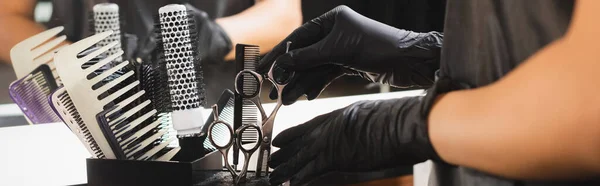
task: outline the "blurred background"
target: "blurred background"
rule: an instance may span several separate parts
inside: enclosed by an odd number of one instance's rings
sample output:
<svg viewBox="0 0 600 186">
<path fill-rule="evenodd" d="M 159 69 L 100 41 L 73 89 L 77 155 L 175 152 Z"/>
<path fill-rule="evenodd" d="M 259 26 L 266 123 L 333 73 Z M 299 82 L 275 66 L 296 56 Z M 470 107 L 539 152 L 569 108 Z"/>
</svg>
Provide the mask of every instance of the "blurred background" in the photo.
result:
<svg viewBox="0 0 600 186">
<path fill-rule="evenodd" d="M 301 0 L 302 24 L 330 10 L 339 5 L 346 5 L 366 16 L 395 27 L 419 32 L 442 31 L 443 27 L 445 1 L 441 0 L 314 0 Z M 323 98 L 406 90 L 370 83 L 358 77 L 342 77 L 334 82 L 323 92 L 319 98 Z M 23 125 L 27 123 L 24 118 L 13 111 L 17 106 L 6 105 L 13 103 L 8 94 L 9 84 L 17 78 L 9 62 L 0 61 L 0 99 L 0 127 Z M 62 21 L 57 25 L 55 15 L 64 14 L 65 7 L 54 7 L 57 2 L 64 4 L 75 4 L 83 2 L 105 2 L 109 0 L 26 0 L 35 2 L 33 17 L 34 21 L 50 28 L 61 24 L 68 28 L 72 22 Z M 247 0 L 180 0 L 179 2 L 188 2 L 207 12 L 210 17 L 225 17 L 237 14 L 249 8 L 259 1 Z M 222 90 L 226 88 L 233 89 L 234 63 L 229 63 L 225 65 L 203 67 L 209 73 L 218 73 L 218 76 L 210 77 L 205 77 L 209 95 L 207 99 L 215 101 Z M 267 96 L 269 87 L 263 87 L 263 101 L 270 102 Z M 150 0 L 148 4 L 161 4 L 153 2 L 166 1 L 172 2 L 176 0 Z M 70 39 L 74 36 L 67 34 Z M 80 32 L 74 35 L 82 35 Z M 220 78 L 224 76 L 231 78 Z M 131 23 L 135 21 L 127 20 Z M 121 28 L 126 30 L 129 28 Z"/>
</svg>

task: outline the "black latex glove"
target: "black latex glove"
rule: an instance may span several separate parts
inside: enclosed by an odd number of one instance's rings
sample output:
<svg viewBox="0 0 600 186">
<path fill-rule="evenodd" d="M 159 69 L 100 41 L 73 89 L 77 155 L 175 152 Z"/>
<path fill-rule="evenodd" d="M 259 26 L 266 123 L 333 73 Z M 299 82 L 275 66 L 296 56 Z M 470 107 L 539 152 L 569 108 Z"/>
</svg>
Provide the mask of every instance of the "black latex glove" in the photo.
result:
<svg viewBox="0 0 600 186">
<path fill-rule="evenodd" d="M 265 73 L 274 61 L 283 68 L 296 71 L 296 76 L 283 91 L 284 104 L 291 104 L 302 95 L 306 95 L 309 100 L 315 99 L 330 82 L 343 75 L 357 75 L 373 82 L 388 84 L 398 87 L 429 86 L 434 82 L 434 73 L 439 67 L 439 58 L 443 35 L 437 32 L 420 33 L 394 28 L 361 15 L 346 6 L 340 6 L 306 23 L 297 29 L 279 44 L 259 62 L 258 72 Z M 287 40 L 291 41 L 290 52 L 285 54 Z M 278 96 L 271 90 L 271 100 Z"/>
<path fill-rule="evenodd" d="M 122 39 L 122 46 L 124 53 L 123 55 L 125 59 L 130 60 L 135 60 L 133 56 L 137 47 L 137 44 L 138 40 L 137 36 L 132 34 L 124 33 Z"/>
<path fill-rule="evenodd" d="M 231 51 L 232 47 L 231 41 L 229 37 L 225 32 L 213 19 L 209 18 L 207 13 L 194 7 L 189 4 L 185 4 L 189 14 L 193 18 L 195 26 L 191 27 L 192 32 L 195 32 L 197 37 L 196 42 L 201 63 L 216 63 L 224 61 L 224 57 Z M 157 33 L 160 28 L 158 23 L 149 35 L 142 43 L 135 56 L 146 60 L 146 59 L 150 58 L 150 60 L 157 58 L 155 56 L 151 57 L 149 56 L 156 47 L 157 42 L 161 39 Z"/>
<path fill-rule="evenodd" d="M 427 117 L 438 94 L 457 89 L 462 86 L 453 85 L 449 79 L 441 79 L 428 91 L 426 96 L 409 97 L 397 99 L 369 101 L 361 101 L 344 108 L 317 117 L 303 124 L 284 130 L 273 139 L 273 145 L 281 149 L 272 154 L 269 164 L 274 170 L 270 176 L 270 182 L 275 185 L 290 180 L 293 185 L 299 185 L 310 181 L 316 177 L 332 171 L 347 172 L 363 172 L 412 165 L 431 159 L 437 161 L 441 161 L 430 142 L 428 132 Z"/>
</svg>

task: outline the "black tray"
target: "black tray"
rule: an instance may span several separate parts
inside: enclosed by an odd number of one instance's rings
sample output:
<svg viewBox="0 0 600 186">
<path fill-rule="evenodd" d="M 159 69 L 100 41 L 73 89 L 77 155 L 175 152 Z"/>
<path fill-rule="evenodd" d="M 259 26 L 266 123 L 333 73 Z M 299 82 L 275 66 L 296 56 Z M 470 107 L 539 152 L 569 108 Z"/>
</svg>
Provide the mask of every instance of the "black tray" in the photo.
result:
<svg viewBox="0 0 600 186">
<path fill-rule="evenodd" d="M 211 171 L 213 174 L 222 170 L 222 158 L 221 153 L 214 151 L 201 158 L 191 162 L 169 161 L 143 161 L 127 160 L 105 159 L 86 159 L 88 185 L 109 185 L 113 186 L 121 185 L 125 186 L 144 185 L 192 185 L 202 180 L 208 179 L 212 176 Z M 193 174 L 198 171 L 206 171 L 205 174 Z"/>
<path fill-rule="evenodd" d="M 354 184 L 383 179 L 413 174 L 413 166 L 407 166 L 405 167 L 399 167 L 369 172 L 333 172 L 325 174 L 309 182 L 301 185 L 325 185 L 329 186 Z M 193 174 L 204 179 L 195 183 L 194 186 L 228 186 L 233 185 L 232 176 L 228 171 L 197 171 Z M 270 186 L 267 177 L 259 178 L 254 178 L 255 172 L 248 172 L 248 180 L 244 183 L 240 183 L 239 186 Z"/>
</svg>

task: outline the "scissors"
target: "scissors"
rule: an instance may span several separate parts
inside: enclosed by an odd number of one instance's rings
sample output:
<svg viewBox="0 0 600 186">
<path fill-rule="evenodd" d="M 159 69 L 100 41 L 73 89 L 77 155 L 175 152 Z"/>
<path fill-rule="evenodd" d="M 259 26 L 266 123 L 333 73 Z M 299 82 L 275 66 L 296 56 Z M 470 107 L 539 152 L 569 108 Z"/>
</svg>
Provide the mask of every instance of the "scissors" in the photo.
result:
<svg viewBox="0 0 600 186">
<path fill-rule="evenodd" d="M 283 104 L 282 97 L 282 92 L 285 87 L 295 75 L 294 71 L 289 71 L 277 66 L 276 60 L 271 66 L 265 77 L 257 72 L 250 70 L 242 70 L 236 75 L 235 88 L 236 92 L 243 98 L 250 101 L 255 105 L 256 105 L 263 119 L 262 121 L 262 125 L 258 124 L 255 126 L 258 126 L 262 135 L 260 142 L 260 147 L 256 171 L 256 176 L 259 177 L 268 176 L 268 167 L 267 162 L 269 158 L 271 150 L 271 144 L 274 121 L 278 111 Z M 267 116 L 260 100 L 261 87 L 264 80 L 265 79 L 272 83 L 277 92 L 278 98 L 275 107 L 268 117 Z M 251 89 L 245 88 L 239 83 L 249 79 L 243 77 L 252 77 L 256 82 L 257 87 Z M 292 42 L 288 41 L 287 44 L 286 53 L 289 52 L 289 48 Z"/>
<path fill-rule="evenodd" d="M 232 173 L 233 178 L 236 185 L 241 182 L 245 181 L 249 162 L 252 155 L 258 148 L 262 137 L 262 133 L 260 132 L 260 128 L 256 125 L 244 125 L 234 131 L 231 125 L 224 121 L 219 119 L 218 108 L 216 104 L 212 106 L 213 112 L 214 121 L 208 126 L 208 138 L 211 143 L 222 155 L 224 159 L 226 169 Z M 233 145 L 236 145 L 244 155 L 245 160 L 243 167 L 239 173 L 237 172 L 236 168 L 229 163 L 228 158 L 228 153 Z M 242 143 L 242 136 L 246 133 L 257 133 L 257 139 L 256 143 L 246 144 L 245 147 Z M 215 132 L 219 132 L 218 136 L 222 134 L 223 129 L 228 130 L 230 137 L 216 136 L 214 134 Z"/>
</svg>

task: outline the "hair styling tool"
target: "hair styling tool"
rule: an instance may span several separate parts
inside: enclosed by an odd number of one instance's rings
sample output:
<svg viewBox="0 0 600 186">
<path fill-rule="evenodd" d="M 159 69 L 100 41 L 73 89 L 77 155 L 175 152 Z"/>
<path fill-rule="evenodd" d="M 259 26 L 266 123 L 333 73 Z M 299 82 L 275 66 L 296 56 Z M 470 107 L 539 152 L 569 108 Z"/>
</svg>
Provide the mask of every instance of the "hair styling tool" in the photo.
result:
<svg viewBox="0 0 600 186">
<path fill-rule="evenodd" d="M 56 51 L 62 48 L 61 43 L 66 40 L 66 36 L 57 36 L 63 29 L 63 27 L 55 27 L 26 39 L 15 45 L 11 50 L 11 59 L 18 80 L 10 84 L 9 93 L 14 102 L 18 105 L 23 112 L 29 124 L 33 124 L 55 122 L 59 121 L 58 117 L 53 113 L 47 102 L 47 96 L 60 85 L 60 80 L 55 72 L 55 66 L 52 61 Z"/>
<path fill-rule="evenodd" d="M 249 100 L 244 98 L 237 93 L 236 92 L 235 100 L 234 129 L 238 129 L 244 125 L 260 125 L 260 121 L 258 115 L 258 108 Z M 255 71 L 258 64 L 260 49 L 257 45 L 236 44 L 236 71 L 241 71 L 246 70 Z M 244 92 L 257 92 L 256 87 L 260 88 L 257 81 L 254 77 L 245 75 L 240 83 Z M 251 142 L 255 142 L 256 132 L 247 132 L 241 134 L 246 135 L 241 138 L 243 144 Z M 237 168 L 239 156 L 239 149 L 234 145 L 233 160 L 233 167 Z M 253 128 L 248 129 L 253 131 Z"/>
<path fill-rule="evenodd" d="M 111 55 L 116 53 L 122 49 L 120 25 L 119 8 L 118 4 L 112 3 L 102 3 L 94 5 L 93 10 L 93 20 L 94 30 L 96 34 L 108 31 L 114 31 L 111 35 L 98 43 L 98 47 L 104 46 L 116 41 L 118 43 L 107 51 L 107 55 Z M 121 56 L 117 58 L 114 60 L 117 62 L 123 61 Z"/>
<path fill-rule="evenodd" d="M 97 116 L 97 120 L 111 148 L 116 155 L 118 159 L 154 160 L 170 160 L 180 149 L 180 147 L 171 148 L 167 148 L 168 144 L 175 140 L 175 139 L 167 135 L 168 129 L 160 125 L 160 120 L 153 120 L 150 124 L 145 126 L 139 130 L 128 134 L 121 131 L 130 123 L 126 123 L 127 118 L 122 117 L 121 113 L 128 113 L 126 112 L 118 112 L 119 106 L 117 105 L 101 112 Z M 146 107 L 145 103 L 137 106 L 140 107 Z"/>
<path fill-rule="evenodd" d="M 67 45 L 60 46 L 66 39 L 66 35 L 56 36 L 63 31 L 64 27 L 60 26 L 45 31 L 28 38 L 15 45 L 11 50 L 10 53 L 12 64 L 18 80 L 28 75 L 39 66 L 43 64 L 47 64 L 53 73 L 55 79 L 57 79 L 57 84 L 61 84 L 55 71 L 55 67 L 53 63 L 53 59 L 56 52 Z"/>
<path fill-rule="evenodd" d="M 246 175 L 252 154 L 260 147 L 260 141 L 262 137 L 262 133 L 260 131 L 259 126 L 250 124 L 251 125 L 244 125 L 236 130 L 233 129 L 231 124 L 225 122 L 219 119 L 218 107 L 215 103 L 213 106 L 213 117 L 214 121 L 208 126 L 208 138 L 212 144 L 222 155 L 224 159 L 226 169 L 231 172 L 235 185 L 246 180 Z M 242 169 L 239 173 L 229 162 L 228 159 L 229 151 L 233 146 L 237 146 L 243 154 L 245 159 Z M 241 139 L 244 135 L 244 133 L 255 133 L 254 143 L 247 145 L 243 145 Z M 214 134 L 216 132 L 220 132 L 225 129 L 227 132 L 228 136 L 221 135 L 216 137 Z"/>
<path fill-rule="evenodd" d="M 24 114 L 26 119 L 30 124 L 34 124 L 58 122 L 61 120 L 58 117 L 53 111 L 48 103 L 48 96 L 53 90 L 57 89 L 57 85 L 51 70 L 45 63 L 37 67 L 32 73 L 22 78 L 11 83 L 9 87 L 9 94 L 12 100 L 17 104 Z"/>
<path fill-rule="evenodd" d="M 172 124 L 170 95 L 169 94 L 168 83 L 166 75 L 166 70 L 161 69 L 157 62 L 146 61 L 142 61 L 139 71 L 140 78 L 139 78 L 141 86 L 146 93 L 145 93 L 144 97 L 152 102 L 153 108 L 157 110 L 157 117 L 159 121 L 160 119 L 162 125 L 165 125 L 169 129 L 169 133 L 176 134 L 177 131 L 174 130 Z M 176 140 L 170 146 L 174 147 L 179 145 Z"/>
<path fill-rule="evenodd" d="M 50 99 L 50 106 L 52 107 L 56 114 L 58 114 L 62 120 L 80 140 L 84 145 L 93 158 L 97 158 L 104 159 L 105 157 L 92 135 L 83 121 L 76 108 L 64 87 L 61 87 L 51 94 Z"/>
<path fill-rule="evenodd" d="M 58 52 L 55 58 L 58 72 L 64 80 L 64 85 L 74 105 L 98 146 L 107 159 L 119 158 L 124 154 L 127 159 L 147 160 L 156 158 L 157 153 L 164 149 L 164 145 L 168 140 L 157 141 L 153 143 L 147 143 L 146 139 L 153 137 L 150 133 L 158 133 L 157 129 L 147 131 L 147 126 L 157 123 L 155 116 L 156 110 L 150 108 L 151 101 L 140 99 L 145 91 L 137 91 L 139 81 L 135 80 L 134 71 L 128 67 L 129 63 L 126 61 L 117 63 L 114 67 L 108 68 L 100 73 L 98 71 L 123 54 L 123 50 L 101 59 L 100 61 L 91 63 L 92 65 L 84 69 L 84 64 L 105 53 L 117 44 L 117 41 L 93 50 L 88 54 L 82 57 L 77 57 L 84 49 L 92 47 L 111 35 L 112 30 L 83 39 Z M 110 129 L 122 147 L 126 147 L 125 152 L 114 151 L 105 135 L 107 128 L 103 131 L 97 119 L 98 114 L 112 107 L 117 107 L 105 114 L 109 116 L 107 121 Z M 161 139 L 168 139 L 168 137 L 161 136 Z M 114 79 L 108 80 L 112 75 Z"/>
<path fill-rule="evenodd" d="M 159 13 L 161 33 L 166 69 L 168 77 L 169 92 L 171 97 L 172 117 L 173 126 L 180 138 L 187 137 L 191 137 L 201 135 L 201 129 L 203 125 L 202 109 L 205 104 L 205 95 L 202 72 L 195 43 L 194 21 L 188 14 L 185 5 L 172 4 L 164 6 L 159 9 Z"/>
<path fill-rule="evenodd" d="M 258 125 L 263 138 L 260 141 L 260 146 L 256 172 L 256 176 L 259 177 L 268 176 L 269 171 L 267 164 L 271 151 L 272 130 L 274 125 L 275 118 L 279 109 L 283 105 L 282 98 L 282 92 L 285 87 L 294 76 L 296 72 L 292 71 L 287 71 L 277 66 L 277 61 L 272 64 L 272 65 L 267 74 L 264 76 L 253 71 L 249 70 L 243 70 L 236 75 L 235 82 L 235 86 L 236 92 L 244 98 L 250 100 L 255 105 L 256 105 L 261 115 L 262 121 L 262 125 Z M 265 79 L 273 85 L 277 92 L 278 96 L 277 102 L 274 108 L 267 118 L 267 116 L 260 100 L 260 94 L 262 85 Z M 255 91 L 253 92 L 246 89 L 242 85 L 246 77 L 253 77 L 258 82 Z M 287 41 L 286 53 L 289 48 L 291 42 Z"/>
<path fill-rule="evenodd" d="M 221 120 L 227 123 L 233 123 L 234 119 L 234 98 L 234 94 L 231 90 L 227 89 L 223 91 L 216 104 L 217 105 L 218 117 Z M 227 135 L 226 132 L 230 132 L 226 128 L 219 128 L 217 127 L 213 129 L 213 136 L 216 136 L 218 138 L 225 138 L 220 135 Z M 211 152 L 217 149 L 211 144 L 213 143 L 208 139 L 206 139 L 203 145 L 206 152 Z M 202 132 L 204 134 L 208 134 L 208 128 L 209 124 L 213 123 L 215 117 L 209 117 L 205 123 Z M 218 129 L 223 129 L 219 131 Z M 210 113 L 213 114 L 215 113 Z"/>
</svg>

